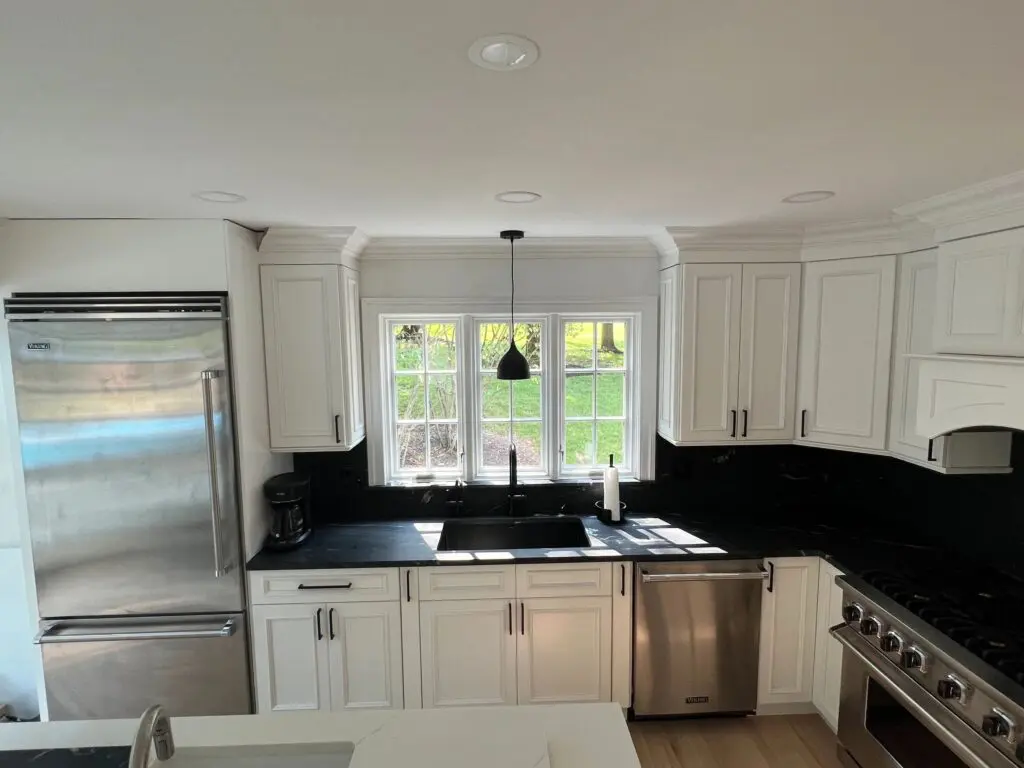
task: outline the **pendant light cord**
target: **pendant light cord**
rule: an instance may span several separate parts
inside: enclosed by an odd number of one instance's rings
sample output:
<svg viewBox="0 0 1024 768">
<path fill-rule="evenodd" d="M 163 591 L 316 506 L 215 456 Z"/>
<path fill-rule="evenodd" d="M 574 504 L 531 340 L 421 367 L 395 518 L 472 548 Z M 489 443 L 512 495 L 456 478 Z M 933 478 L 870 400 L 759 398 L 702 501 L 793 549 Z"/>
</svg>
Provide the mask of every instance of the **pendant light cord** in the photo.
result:
<svg viewBox="0 0 1024 768">
<path fill-rule="evenodd" d="M 511 297 L 511 320 L 510 337 L 512 342 L 514 343 L 514 334 L 515 330 L 514 313 L 515 280 L 514 275 L 514 248 L 515 238 L 511 238 L 510 241 L 511 263 L 510 267 Z"/>
</svg>

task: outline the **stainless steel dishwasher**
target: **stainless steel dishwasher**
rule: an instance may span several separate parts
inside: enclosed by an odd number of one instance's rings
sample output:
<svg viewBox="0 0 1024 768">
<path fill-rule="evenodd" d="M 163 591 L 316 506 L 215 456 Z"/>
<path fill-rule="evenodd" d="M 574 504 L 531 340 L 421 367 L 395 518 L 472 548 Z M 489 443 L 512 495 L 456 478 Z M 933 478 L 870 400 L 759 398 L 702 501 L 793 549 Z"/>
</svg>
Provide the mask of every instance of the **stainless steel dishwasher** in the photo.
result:
<svg viewBox="0 0 1024 768">
<path fill-rule="evenodd" d="M 763 580 L 768 577 L 759 560 L 717 560 L 637 563 L 635 576 L 636 592 L 633 666 L 634 680 L 634 715 L 638 717 L 721 713 L 753 713 L 757 702 L 759 642 Z"/>
</svg>

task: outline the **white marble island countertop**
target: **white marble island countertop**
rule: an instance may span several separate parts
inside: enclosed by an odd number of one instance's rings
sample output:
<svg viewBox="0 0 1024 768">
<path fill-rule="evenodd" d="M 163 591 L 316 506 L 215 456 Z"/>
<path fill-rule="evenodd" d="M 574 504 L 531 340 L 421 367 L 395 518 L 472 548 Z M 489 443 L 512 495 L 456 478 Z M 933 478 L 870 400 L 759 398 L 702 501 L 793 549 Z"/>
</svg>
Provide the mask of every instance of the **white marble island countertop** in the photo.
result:
<svg viewBox="0 0 1024 768">
<path fill-rule="evenodd" d="M 470 759 L 493 750 L 508 757 L 507 761 L 495 754 L 487 760 L 487 765 L 534 768 L 545 765 L 543 747 L 545 741 L 547 762 L 552 768 L 640 768 L 621 709 L 615 704 L 583 704 L 575 705 L 464 708 L 332 713 L 286 713 L 270 715 L 172 718 L 171 724 L 177 752 L 167 766 L 210 748 L 353 744 L 352 768 L 388 768 L 399 765 L 459 765 L 458 754 Z M 0 726 L 0 750 L 39 750 L 126 745 L 132 741 L 137 727 L 136 719 L 13 724 Z M 230 749 L 217 749 L 224 754 L 230 754 Z"/>
</svg>

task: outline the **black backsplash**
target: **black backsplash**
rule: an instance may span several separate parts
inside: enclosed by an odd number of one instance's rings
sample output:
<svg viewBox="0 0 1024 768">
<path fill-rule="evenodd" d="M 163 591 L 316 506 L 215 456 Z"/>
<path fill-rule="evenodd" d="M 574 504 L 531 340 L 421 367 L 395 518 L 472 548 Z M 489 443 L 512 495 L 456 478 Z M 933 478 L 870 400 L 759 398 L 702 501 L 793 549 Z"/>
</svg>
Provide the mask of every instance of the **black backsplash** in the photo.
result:
<svg viewBox="0 0 1024 768">
<path fill-rule="evenodd" d="M 1013 558 L 1024 546 L 1024 433 L 1013 436 L 1013 474 L 948 476 L 889 457 L 796 446 L 675 447 L 658 437 L 656 451 L 656 482 L 623 483 L 620 496 L 630 509 L 645 514 L 681 513 L 699 517 L 726 516 L 733 522 L 748 520 L 759 524 L 848 526 L 920 543 L 939 544 L 951 550 L 984 557 Z M 317 524 L 418 517 L 453 517 L 457 508 L 446 504 L 458 497 L 454 488 L 369 487 L 365 442 L 349 453 L 295 454 L 295 469 L 311 474 L 314 517 Z M 591 514 L 601 497 L 600 483 L 527 486 L 525 512 Z M 500 514 L 507 490 L 502 486 L 474 485 L 463 488 L 463 515 Z"/>
</svg>

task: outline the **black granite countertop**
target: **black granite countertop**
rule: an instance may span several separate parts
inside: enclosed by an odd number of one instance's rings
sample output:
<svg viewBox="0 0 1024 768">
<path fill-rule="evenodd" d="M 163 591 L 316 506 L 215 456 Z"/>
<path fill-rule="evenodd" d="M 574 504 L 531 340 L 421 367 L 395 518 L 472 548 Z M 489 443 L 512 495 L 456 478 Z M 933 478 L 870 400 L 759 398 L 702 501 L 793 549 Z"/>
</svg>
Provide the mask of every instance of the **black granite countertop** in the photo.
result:
<svg viewBox="0 0 1024 768">
<path fill-rule="evenodd" d="M 0 751 L 0 768 L 127 768 L 129 761 L 130 747 L 109 747 L 68 749 Z"/>
<path fill-rule="evenodd" d="M 886 538 L 874 532 L 832 527 L 816 523 L 775 525 L 704 515 L 633 515 L 621 526 L 608 526 L 593 516 L 582 518 L 593 546 L 579 549 L 513 549 L 502 555 L 441 553 L 435 551 L 442 524 L 441 520 L 407 520 L 355 523 L 320 527 L 299 549 L 282 552 L 262 550 L 247 563 L 248 570 L 291 570 L 366 567 L 476 564 L 502 559 L 517 562 L 569 562 L 583 558 L 638 561 L 661 560 L 801 556 L 825 556 L 845 573 L 886 567 L 886 563 L 901 562 L 916 556 L 936 556 L 933 548 Z"/>
</svg>

